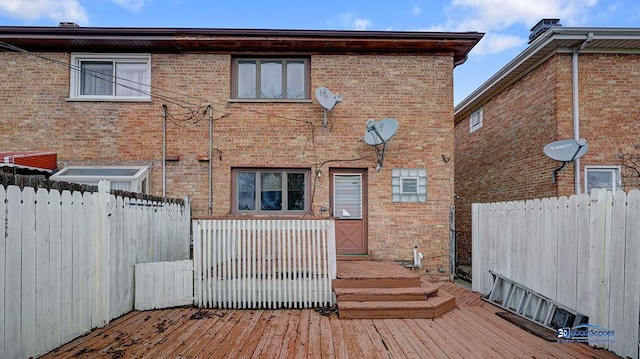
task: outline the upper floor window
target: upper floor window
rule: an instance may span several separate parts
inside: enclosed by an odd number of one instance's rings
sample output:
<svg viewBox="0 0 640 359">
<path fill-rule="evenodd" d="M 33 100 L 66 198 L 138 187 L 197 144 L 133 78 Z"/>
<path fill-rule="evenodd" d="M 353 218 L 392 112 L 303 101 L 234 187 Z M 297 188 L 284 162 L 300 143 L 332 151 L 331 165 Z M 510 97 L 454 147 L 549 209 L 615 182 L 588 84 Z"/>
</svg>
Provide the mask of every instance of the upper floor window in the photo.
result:
<svg viewBox="0 0 640 359">
<path fill-rule="evenodd" d="M 608 190 L 614 192 L 619 188 L 621 188 L 620 172 L 620 168 L 616 166 L 585 166 L 585 192 L 590 195 L 592 190 L 598 188 L 603 188 Z"/>
<path fill-rule="evenodd" d="M 235 58 L 233 62 L 232 97 L 236 99 L 286 99 L 297 100 L 310 98 L 309 81 L 309 59 L 305 58 Z"/>
<path fill-rule="evenodd" d="M 301 169 L 233 169 L 234 194 L 233 211 L 237 213 L 258 214 L 280 214 L 305 213 L 308 209 L 308 204 L 310 199 L 309 182 L 309 170 Z"/>
<path fill-rule="evenodd" d="M 478 129 L 482 127 L 483 123 L 483 108 L 481 107 L 471 113 L 469 120 L 469 123 L 470 127 L 469 132 L 471 133 Z"/>
<path fill-rule="evenodd" d="M 71 58 L 71 69 L 70 98 L 75 99 L 100 100 L 150 100 L 150 84 L 151 62 L 150 55 L 144 54 L 73 54 Z"/>
</svg>

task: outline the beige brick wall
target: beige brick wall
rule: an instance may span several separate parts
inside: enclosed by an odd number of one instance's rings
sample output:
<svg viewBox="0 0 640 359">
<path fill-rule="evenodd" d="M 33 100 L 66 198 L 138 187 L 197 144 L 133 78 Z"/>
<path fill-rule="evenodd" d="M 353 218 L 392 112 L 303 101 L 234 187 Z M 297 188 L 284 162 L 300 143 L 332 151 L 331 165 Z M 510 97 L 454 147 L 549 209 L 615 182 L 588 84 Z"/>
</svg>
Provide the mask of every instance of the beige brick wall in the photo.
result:
<svg viewBox="0 0 640 359">
<path fill-rule="evenodd" d="M 143 164 L 152 166 L 152 193 L 158 195 L 162 190 L 162 104 L 167 105 L 171 120 L 167 122 L 167 153 L 179 157 L 179 161 L 167 163 L 167 195 L 173 197 L 190 196 L 194 217 L 208 214 L 208 161 L 198 161 L 198 156 L 208 154 L 208 116 L 189 119 L 188 111 L 208 102 L 213 105 L 213 189 L 212 216 L 228 216 L 230 211 L 231 167 L 298 167 L 314 169 L 319 165 L 324 175 L 314 185 L 313 216 L 327 216 L 319 207 L 329 205 L 329 167 L 367 168 L 369 187 L 369 250 L 379 259 L 412 259 L 412 246 L 417 245 L 424 254 L 426 268 L 434 279 L 448 278 L 449 208 L 453 203 L 454 161 L 444 162 L 442 155 L 453 158 L 452 56 L 311 55 L 311 88 L 322 85 L 345 98 L 329 115 L 329 129 L 323 129 L 323 109 L 316 103 L 251 103 L 229 102 L 231 56 L 223 54 L 152 54 L 152 83 L 155 96 L 150 102 L 86 102 L 68 101 L 69 69 L 26 54 L 1 53 L 2 73 L 0 140 L 6 150 L 56 151 L 61 165 L 94 164 Z M 391 199 L 391 172 L 392 168 L 426 168 L 428 175 L 428 201 L 424 203 L 393 203 Z M 375 152 L 362 141 L 366 120 L 394 117 L 399 121 L 399 132 L 387 146 L 383 170 L 376 172 Z M 68 63 L 70 57 L 68 53 L 42 53 L 45 57 Z"/>
</svg>

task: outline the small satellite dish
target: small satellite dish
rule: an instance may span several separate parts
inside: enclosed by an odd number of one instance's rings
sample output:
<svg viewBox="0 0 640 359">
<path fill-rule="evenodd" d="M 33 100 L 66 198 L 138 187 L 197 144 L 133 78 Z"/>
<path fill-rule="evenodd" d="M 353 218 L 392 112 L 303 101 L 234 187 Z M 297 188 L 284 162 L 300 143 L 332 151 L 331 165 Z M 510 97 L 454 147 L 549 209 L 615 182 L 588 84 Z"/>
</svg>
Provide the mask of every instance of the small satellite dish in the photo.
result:
<svg viewBox="0 0 640 359">
<path fill-rule="evenodd" d="M 561 166 L 553 170 L 552 175 L 552 183 L 556 184 L 556 178 L 559 171 L 563 170 L 567 163 L 575 160 L 585 155 L 588 149 L 587 141 L 584 139 L 574 140 L 576 139 L 571 139 L 567 140 L 561 140 L 550 143 L 544 146 L 543 151 L 545 155 L 554 160 L 562 162 Z"/>
<path fill-rule="evenodd" d="M 331 111 L 335 106 L 338 103 L 342 101 L 342 96 L 333 94 L 330 90 L 322 86 L 316 87 L 315 94 L 316 98 L 320 105 L 324 107 L 324 127 L 327 128 L 327 111 Z"/>
<path fill-rule="evenodd" d="M 315 95 L 317 100 L 326 110 L 331 111 L 337 103 L 337 98 L 330 90 L 322 86 L 318 86 L 315 91 Z"/>
<path fill-rule="evenodd" d="M 364 135 L 364 139 L 365 143 L 373 146 L 383 144 L 390 140 L 396 133 L 398 129 L 398 123 L 396 119 L 392 118 L 387 118 L 377 122 L 371 119 L 367 121 L 366 126 L 366 130 Z"/>
<path fill-rule="evenodd" d="M 576 140 L 572 139 L 567 140 L 555 141 L 544 146 L 543 151 L 545 155 L 554 160 L 564 162 L 569 162 L 579 158 L 585 155 L 588 149 L 588 146 L 585 139 Z"/>
</svg>

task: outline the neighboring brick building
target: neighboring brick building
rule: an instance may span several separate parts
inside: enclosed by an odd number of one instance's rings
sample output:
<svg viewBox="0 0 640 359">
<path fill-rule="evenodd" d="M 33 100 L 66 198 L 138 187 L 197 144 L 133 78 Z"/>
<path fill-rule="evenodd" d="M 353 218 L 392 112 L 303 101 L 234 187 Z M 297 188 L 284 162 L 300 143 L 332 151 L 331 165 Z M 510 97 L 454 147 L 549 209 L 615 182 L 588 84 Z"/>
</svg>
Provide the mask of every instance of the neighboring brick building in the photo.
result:
<svg viewBox="0 0 640 359">
<path fill-rule="evenodd" d="M 553 26 L 535 37 L 532 31 L 531 45 L 455 107 L 455 172 L 457 249 L 459 264 L 470 264 L 471 203 L 495 202 L 571 195 L 595 187 L 620 188 L 625 170 L 616 154 L 635 150 L 632 146 L 640 141 L 640 90 L 640 29 L 576 28 Z M 562 164 L 550 159 L 543 152 L 543 147 L 550 142 L 575 138 L 574 123 L 579 129 L 578 137 L 588 141 L 588 153 L 577 162 L 579 170 L 576 175 L 574 164 L 568 163 L 562 171 L 557 172 L 556 184 L 552 183 L 552 172 Z M 573 102 L 574 86 L 574 69 L 577 69 L 577 101 Z M 628 182 L 623 189 L 629 190 Z"/>
<path fill-rule="evenodd" d="M 57 153 L 59 166 L 148 166 L 149 178 L 140 185 L 156 195 L 190 198 L 195 216 L 293 216 L 324 217 L 333 215 L 335 203 L 337 217 L 359 218 L 361 243 L 340 248 L 341 253 L 370 254 L 379 259 L 411 259 L 414 244 L 425 254 L 425 267 L 441 279 L 449 276 L 449 208 L 453 205 L 454 161 L 443 161 L 453 156 L 453 67 L 462 63 L 483 34 L 473 33 L 192 29 L 42 27 L 0 27 L 1 64 L 0 141 L 4 150 L 49 151 Z M 367 119 L 396 118 L 400 129 L 387 146 L 382 170 L 376 172 L 376 151 L 362 140 Z M 313 93 L 321 85 L 342 96 L 342 102 L 325 116 Z"/>
</svg>

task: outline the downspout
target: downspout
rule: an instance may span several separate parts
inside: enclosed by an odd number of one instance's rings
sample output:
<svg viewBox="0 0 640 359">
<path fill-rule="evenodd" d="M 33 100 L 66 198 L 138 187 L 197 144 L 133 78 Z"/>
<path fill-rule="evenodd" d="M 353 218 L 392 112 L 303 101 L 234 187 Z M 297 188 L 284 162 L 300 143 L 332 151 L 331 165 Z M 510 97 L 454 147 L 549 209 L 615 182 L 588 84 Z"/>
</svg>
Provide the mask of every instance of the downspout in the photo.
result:
<svg viewBox="0 0 640 359">
<path fill-rule="evenodd" d="M 162 126 L 162 197 L 166 197 L 166 129 L 167 111 L 167 107 L 164 103 L 162 106 L 163 121 Z"/>
<path fill-rule="evenodd" d="M 208 173 L 209 177 L 209 198 L 208 215 L 211 216 L 212 214 L 212 162 L 213 164 L 212 155 L 212 124 L 213 120 L 212 115 L 212 106 L 210 105 L 208 106 L 209 112 L 209 165 L 209 169 Z"/>
<path fill-rule="evenodd" d="M 579 100 L 578 71 L 578 53 L 584 49 L 593 39 L 593 33 L 589 32 L 587 36 L 586 40 L 577 48 L 572 52 L 572 93 L 573 97 L 572 101 L 573 121 L 574 140 L 578 141 L 580 137 L 579 129 L 580 130 Z M 581 169 L 580 158 L 574 160 L 574 186 L 575 194 L 581 194 Z"/>
</svg>

